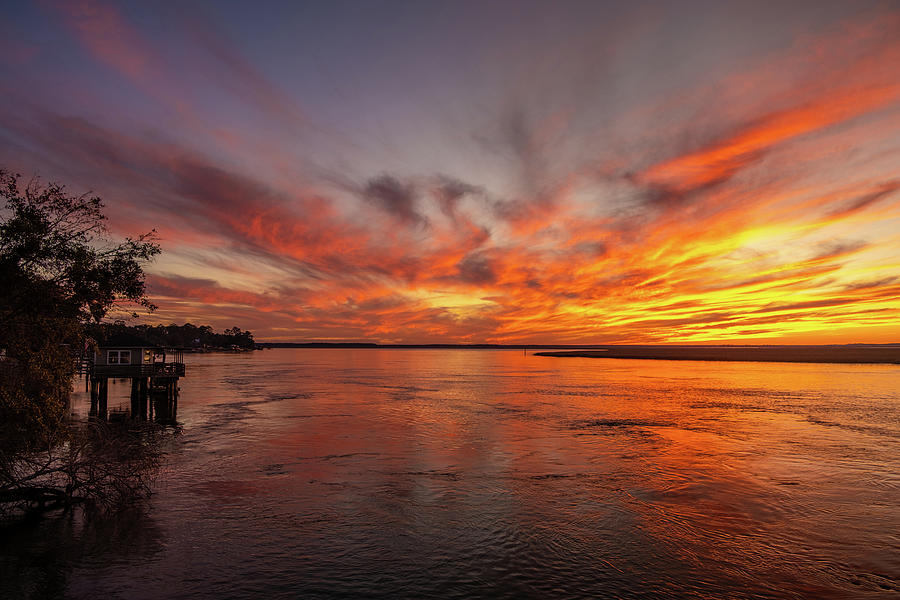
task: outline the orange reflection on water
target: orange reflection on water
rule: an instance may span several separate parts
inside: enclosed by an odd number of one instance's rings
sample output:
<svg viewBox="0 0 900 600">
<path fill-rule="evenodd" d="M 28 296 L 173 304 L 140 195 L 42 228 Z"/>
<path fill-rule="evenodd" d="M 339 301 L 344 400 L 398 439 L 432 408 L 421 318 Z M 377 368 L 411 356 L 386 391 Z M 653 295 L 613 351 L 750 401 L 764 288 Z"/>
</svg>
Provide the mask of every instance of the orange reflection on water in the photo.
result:
<svg viewBox="0 0 900 600">
<path fill-rule="evenodd" d="M 249 355 L 192 355 L 181 396 L 182 443 L 173 455 L 152 516 L 171 538 L 163 554 L 176 564 L 199 548 L 233 544 L 233 553 L 202 564 L 212 579 L 227 579 L 238 564 L 277 572 L 297 589 L 311 592 L 323 576 L 337 593 L 348 593 L 388 572 L 399 574 L 378 590 L 419 596 L 450 587 L 478 596 L 504 591 L 590 597 L 623 595 L 722 597 L 732 594 L 837 598 L 892 590 L 900 570 L 894 534 L 900 523 L 895 497 L 900 488 L 897 366 L 690 362 L 537 357 L 514 351 L 440 350 L 273 350 Z M 132 578 L 131 568 L 106 573 L 119 586 Z M 191 527 L 190 546 L 174 532 Z M 193 572 L 173 570 L 166 577 L 191 577 Z"/>
</svg>

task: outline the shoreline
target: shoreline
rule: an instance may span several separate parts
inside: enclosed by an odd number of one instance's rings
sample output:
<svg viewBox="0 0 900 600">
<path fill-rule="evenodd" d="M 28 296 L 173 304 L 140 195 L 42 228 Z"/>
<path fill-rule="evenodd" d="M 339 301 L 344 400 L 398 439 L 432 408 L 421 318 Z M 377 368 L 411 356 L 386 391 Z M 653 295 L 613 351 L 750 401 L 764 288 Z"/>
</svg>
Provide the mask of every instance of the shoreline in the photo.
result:
<svg viewBox="0 0 900 600">
<path fill-rule="evenodd" d="M 630 359 L 655 360 L 685 360 L 727 362 L 778 362 L 801 363 L 868 364 L 900 364 L 900 345 L 848 345 L 846 346 L 608 346 L 596 349 L 534 352 L 534 356 Z"/>
</svg>

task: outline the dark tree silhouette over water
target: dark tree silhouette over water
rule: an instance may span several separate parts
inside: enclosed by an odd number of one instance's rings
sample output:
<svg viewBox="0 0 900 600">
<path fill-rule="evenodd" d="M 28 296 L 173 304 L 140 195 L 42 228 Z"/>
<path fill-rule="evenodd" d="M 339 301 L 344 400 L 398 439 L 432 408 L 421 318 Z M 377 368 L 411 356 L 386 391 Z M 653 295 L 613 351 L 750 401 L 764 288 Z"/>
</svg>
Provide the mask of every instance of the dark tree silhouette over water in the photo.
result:
<svg viewBox="0 0 900 600">
<path fill-rule="evenodd" d="M 251 332 L 235 327 L 227 329 L 222 333 L 217 333 L 208 325 L 194 325 L 190 323 L 163 325 L 128 325 L 120 321 L 112 323 L 91 324 L 87 328 L 88 334 L 101 345 L 116 345 L 115 340 L 119 339 L 136 338 L 147 344 L 159 346 L 199 349 L 227 349 L 233 347 L 246 350 L 254 349 L 256 345 Z"/>
<path fill-rule="evenodd" d="M 76 431 L 65 422 L 67 400 L 75 373 L 74 357 L 85 347 L 85 324 L 102 320 L 114 306 L 124 305 L 154 309 L 146 295 L 143 266 L 161 251 L 152 232 L 120 243 L 109 240 L 101 199 L 88 194 L 74 195 L 58 184 L 45 185 L 35 179 L 22 186 L 21 177 L 0 169 L 0 191 L 4 204 L 0 217 L 0 341 L 0 501 L 20 505 L 31 492 L 24 491 L 27 486 L 46 488 L 34 497 L 45 503 L 50 496 L 63 503 L 77 499 L 70 486 L 80 487 L 79 477 L 62 477 L 68 460 L 70 474 L 76 474 L 82 461 L 92 452 L 97 466 L 104 462 L 96 452 L 110 443 L 110 433 Z M 82 500 L 104 494 L 102 485 L 93 487 L 98 492 L 83 495 Z M 63 495 L 48 491 L 51 486 Z"/>
</svg>

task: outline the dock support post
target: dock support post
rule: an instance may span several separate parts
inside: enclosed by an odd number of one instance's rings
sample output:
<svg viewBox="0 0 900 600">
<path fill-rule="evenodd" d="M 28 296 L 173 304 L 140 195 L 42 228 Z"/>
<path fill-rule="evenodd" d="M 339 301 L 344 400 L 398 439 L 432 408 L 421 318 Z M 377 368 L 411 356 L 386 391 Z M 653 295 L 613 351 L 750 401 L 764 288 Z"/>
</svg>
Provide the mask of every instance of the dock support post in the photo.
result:
<svg viewBox="0 0 900 600">
<path fill-rule="evenodd" d="M 139 414 L 141 419 L 146 420 L 148 415 L 148 397 L 149 393 L 148 388 L 148 379 L 142 376 L 139 380 Z"/>
<path fill-rule="evenodd" d="M 140 396 L 139 378 L 131 378 L 131 385 L 130 399 L 131 407 L 130 409 L 131 413 L 131 418 L 134 419 L 138 418 L 138 414 L 140 410 Z"/>
<path fill-rule="evenodd" d="M 102 419 L 107 419 L 108 413 L 108 378 L 104 377 L 100 379 L 99 392 L 99 397 L 98 416 Z"/>
<path fill-rule="evenodd" d="M 92 416 L 97 416 L 98 412 L 99 383 L 98 379 L 91 377 L 89 381 L 90 389 L 90 395 L 91 403 L 89 415 Z"/>
</svg>

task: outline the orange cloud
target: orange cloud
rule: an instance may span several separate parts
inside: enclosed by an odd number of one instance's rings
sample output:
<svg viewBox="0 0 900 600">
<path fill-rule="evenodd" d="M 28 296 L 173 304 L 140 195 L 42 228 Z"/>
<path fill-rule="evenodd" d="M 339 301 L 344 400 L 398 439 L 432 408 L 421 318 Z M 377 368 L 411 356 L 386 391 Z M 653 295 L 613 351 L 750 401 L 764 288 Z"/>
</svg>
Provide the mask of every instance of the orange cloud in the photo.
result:
<svg viewBox="0 0 900 600">
<path fill-rule="evenodd" d="M 799 136 L 820 130 L 859 116 L 897 101 L 900 96 L 900 83 L 864 89 L 839 91 L 828 97 L 813 101 L 808 105 L 764 116 L 756 123 L 733 135 L 699 151 L 655 165 L 638 176 L 640 181 L 681 193 L 725 181 L 775 147 Z"/>
<path fill-rule="evenodd" d="M 899 64 L 900 43 L 872 24 L 849 28 L 854 35 L 809 40 L 720 84 L 727 98 L 754 95 L 739 107 L 699 105 L 707 135 L 693 135 L 697 122 L 674 119 L 657 137 L 621 153 L 585 133 L 586 156 L 554 155 L 576 111 L 552 110 L 543 119 L 512 115 L 496 145 L 511 150 L 514 175 L 491 173 L 502 189 L 439 172 L 415 174 L 378 171 L 364 175 L 284 168 L 294 160 L 290 147 L 258 155 L 241 134 L 215 127 L 210 131 L 241 159 L 222 158 L 220 143 L 205 149 L 114 130 L 83 117 L 63 116 L 35 108 L 4 120 L 3 130 L 80 181 L 99 182 L 112 192 L 109 208 L 121 231 L 162 224 L 166 255 L 148 281 L 161 309 L 156 319 L 202 321 L 253 328 L 260 339 L 374 340 L 388 342 L 473 341 L 543 343 L 603 343 L 753 341 L 882 341 L 900 334 L 900 242 L 895 233 L 900 220 L 896 163 L 900 84 L 885 64 Z M 182 107 L 187 122 L 204 111 L 153 80 L 172 77 L 159 52 L 112 7 L 90 2 L 65 7 L 67 22 L 91 54 L 132 81 L 149 96 Z M 258 108 L 276 124 L 305 122 L 289 97 L 270 85 L 216 34 L 195 24 L 208 51 L 239 81 L 251 85 L 235 99 Z M 812 54 L 819 79 L 803 73 L 797 86 L 771 91 L 763 85 L 774 64 L 804 65 Z M 868 150 L 856 165 L 848 168 L 846 148 Z M 676 102 L 662 100 L 663 112 Z"/>
</svg>

